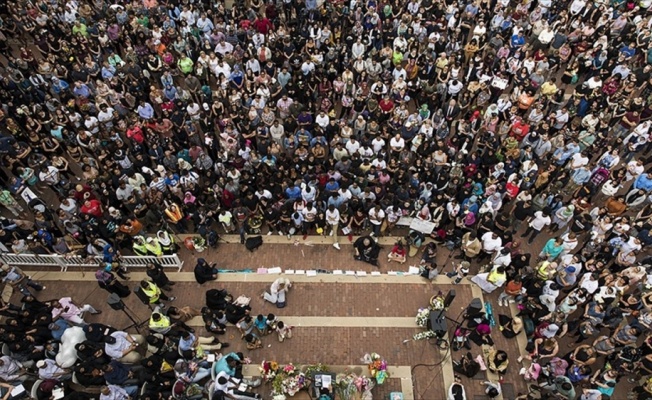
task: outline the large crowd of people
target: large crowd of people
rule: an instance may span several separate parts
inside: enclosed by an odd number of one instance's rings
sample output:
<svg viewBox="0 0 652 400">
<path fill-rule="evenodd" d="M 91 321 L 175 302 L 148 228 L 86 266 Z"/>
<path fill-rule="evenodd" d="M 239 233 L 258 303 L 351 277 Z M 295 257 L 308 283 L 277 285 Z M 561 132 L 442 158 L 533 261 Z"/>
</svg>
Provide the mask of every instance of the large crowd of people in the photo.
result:
<svg viewBox="0 0 652 400">
<path fill-rule="evenodd" d="M 498 306 L 517 300 L 530 337 L 529 358 L 561 380 L 553 389 L 567 398 L 607 399 L 623 378 L 639 384 L 631 395 L 639 399 L 652 398 L 652 352 L 647 249 L 652 242 L 652 173 L 648 171 L 652 109 L 651 0 L 493 1 L 372 0 L 360 1 L 282 0 L 236 2 L 156 0 L 111 3 L 100 0 L 23 0 L 1 4 L 0 51 L 6 58 L 0 69 L 0 130 L 1 178 L 0 205 L 14 217 L 1 219 L 0 242 L 10 252 L 101 255 L 105 274 L 120 273 L 119 254 L 160 255 L 176 251 L 172 233 L 238 233 L 243 243 L 248 235 L 331 235 L 335 249 L 340 249 L 339 236 L 363 235 L 355 244 L 356 258 L 377 265 L 380 251 L 375 242 L 379 236 L 396 234 L 401 216 L 434 223 L 433 240 L 456 250 L 464 260 L 449 275 L 458 283 L 468 274 L 487 292 L 502 290 Z M 5 338 L 25 327 L 45 307 L 29 294 L 43 287 L 12 269 L 1 274 L 24 293 L 28 316 L 7 305 L 17 326 L 3 325 Z M 43 371 L 62 379 L 69 376 L 47 360 L 48 346 L 26 355 Z M 436 249 L 430 245 L 423 256 L 424 278 L 437 276 Z M 556 340 L 567 334 L 577 336 L 577 348 L 562 358 Z M 133 394 L 108 382 L 104 399 L 122 399 Z M 3 359 L 4 380 L 11 381 L 22 368 Z M 119 294 L 120 280 L 98 273 L 99 282 Z M 405 262 L 405 249 L 398 243 L 388 255 L 388 261 Z M 157 296 L 154 281 L 143 281 L 142 290 Z M 48 337 L 41 323 L 32 334 L 38 340 Z M 122 346 L 133 346 L 129 336 L 117 340 Z M 159 287 L 156 303 L 167 298 Z M 109 368 L 129 376 L 118 364 Z M 211 268 L 204 271 L 206 280 L 215 274 Z"/>
</svg>

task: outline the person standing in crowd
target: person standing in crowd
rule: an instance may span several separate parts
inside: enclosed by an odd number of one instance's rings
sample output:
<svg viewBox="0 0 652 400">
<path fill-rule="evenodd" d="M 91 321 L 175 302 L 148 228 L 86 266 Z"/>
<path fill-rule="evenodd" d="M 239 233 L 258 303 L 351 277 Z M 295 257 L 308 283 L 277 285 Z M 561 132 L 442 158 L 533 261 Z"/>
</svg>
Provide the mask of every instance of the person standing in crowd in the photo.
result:
<svg viewBox="0 0 652 400">
<path fill-rule="evenodd" d="M 586 391 L 569 378 L 586 356 L 580 353 L 552 377 L 555 391 L 568 398 L 610 392 L 604 380 L 613 378 L 617 396 L 633 378 L 632 397 L 650 398 L 652 369 L 631 342 L 650 330 L 647 305 L 652 191 L 650 119 L 652 115 L 652 51 L 650 47 L 650 0 L 601 2 L 499 1 L 436 2 L 403 0 L 388 3 L 324 2 L 237 2 L 227 5 L 211 0 L 178 5 L 147 0 L 126 5 L 54 0 L 29 4 L 6 2 L 1 6 L 0 48 L 6 56 L 0 69 L 0 141 L 2 194 L 0 205 L 12 219 L 0 220 L 0 248 L 22 255 L 55 254 L 69 258 L 68 246 L 80 244 L 88 256 L 100 256 L 120 275 L 120 256 L 166 253 L 163 242 L 140 240 L 162 230 L 208 237 L 211 231 L 255 235 L 274 231 L 286 236 L 333 232 L 332 246 L 339 250 L 338 228 L 350 232 L 354 258 L 377 266 L 380 235 L 398 235 L 403 217 L 433 226 L 432 239 L 461 250 L 462 264 L 449 274 L 453 284 L 488 260 L 488 271 L 473 279 L 490 292 L 506 282 L 501 301 L 517 301 L 524 324 L 545 335 L 562 336 L 551 324 L 577 336 L 578 343 L 593 343 L 603 327 L 614 330 L 614 349 L 605 338 L 598 343 L 618 377 L 581 378 Z M 89 303 L 80 307 L 64 296 L 52 302 L 25 301 L 25 308 L 84 326 L 83 312 L 96 312 Z M 3 268 L 2 279 L 26 296 L 42 287 L 19 269 Z M 152 281 L 144 288 L 163 299 L 171 281 L 156 268 L 146 270 Z M 193 271 L 199 284 L 217 280 L 218 269 L 202 258 Z M 111 383 L 102 389 L 102 400 L 127 399 L 130 395 Z M 237 323 L 248 311 L 246 306 L 230 304 L 223 314 Z M 486 394 L 502 391 L 499 384 L 490 383 Z M 151 340 L 166 354 L 167 344 Z M 278 290 L 268 298 L 278 304 Z M 458 384 L 454 396 L 464 396 Z"/>
</svg>

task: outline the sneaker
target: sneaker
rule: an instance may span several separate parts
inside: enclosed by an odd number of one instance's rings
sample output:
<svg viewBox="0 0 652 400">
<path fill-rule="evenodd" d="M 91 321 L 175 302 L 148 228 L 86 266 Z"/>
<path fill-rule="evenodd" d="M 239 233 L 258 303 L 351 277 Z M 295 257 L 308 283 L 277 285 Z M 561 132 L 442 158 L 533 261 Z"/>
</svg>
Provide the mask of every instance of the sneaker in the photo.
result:
<svg viewBox="0 0 652 400">
<path fill-rule="evenodd" d="M 43 287 L 39 290 L 43 290 L 47 289 L 47 286 L 41 286 Z"/>
<path fill-rule="evenodd" d="M 333 233 L 332 229 L 329 235 L 329 236 L 333 236 L 334 235 L 334 231 Z"/>
<path fill-rule="evenodd" d="M 303 236 L 303 240 L 306 240 L 308 236 L 309 235 L 305 234 Z"/>
<path fill-rule="evenodd" d="M 270 230 L 267 234 L 267 236 L 269 236 L 273 234 L 272 230 L 271 232 Z"/>
<path fill-rule="evenodd" d="M 339 243 L 333 243 L 333 247 L 337 249 L 338 250 L 340 250 L 340 246 Z"/>
<path fill-rule="evenodd" d="M 170 297 L 168 301 L 170 301 L 171 302 L 176 300 L 176 297 L 174 296 L 172 297 Z"/>
<path fill-rule="evenodd" d="M 291 240 L 291 234 L 288 234 L 287 236 L 288 240 Z"/>
<path fill-rule="evenodd" d="M 278 235 L 281 236 L 283 236 L 283 233 L 280 231 L 278 231 Z"/>
<path fill-rule="evenodd" d="M 221 345 L 220 349 L 223 349 L 228 347 L 231 345 L 227 342 L 222 342 Z"/>
</svg>

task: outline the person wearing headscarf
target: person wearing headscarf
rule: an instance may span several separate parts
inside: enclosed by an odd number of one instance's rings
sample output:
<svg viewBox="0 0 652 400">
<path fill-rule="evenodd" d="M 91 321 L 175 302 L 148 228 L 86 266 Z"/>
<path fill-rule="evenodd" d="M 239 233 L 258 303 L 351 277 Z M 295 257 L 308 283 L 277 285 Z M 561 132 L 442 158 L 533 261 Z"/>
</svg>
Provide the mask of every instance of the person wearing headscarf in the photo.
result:
<svg viewBox="0 0 652 400">
<path fill-rule="evenodd" d="M 204 258 L 199 258 L 196 265 L 194 269 L 194 273 L 196 281 L 200 284 L 203 284 L 209 281 L 215 280 L 217 279 L 218 271 L 215 263 L 210 266 Z"/>
</svg>

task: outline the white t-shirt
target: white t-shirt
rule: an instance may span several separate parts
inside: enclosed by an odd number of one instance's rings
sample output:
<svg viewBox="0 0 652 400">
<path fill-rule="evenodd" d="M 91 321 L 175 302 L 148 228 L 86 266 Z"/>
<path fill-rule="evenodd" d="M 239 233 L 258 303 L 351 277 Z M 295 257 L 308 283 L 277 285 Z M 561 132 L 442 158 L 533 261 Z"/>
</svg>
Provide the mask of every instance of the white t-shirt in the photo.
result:
<svg viewBox="0 0 652 400">
<path fill-rule="evenodd" d="M 386 142 L 382 139 L 378 137 L 372 141 L 372 147 L 375 154 L 379 153 L 385 146 L 386 144 Z"/>
<path fill-rule="evenodd" d="M 531 221 L 529 225 L 531 227 L 537 230 L 537 231 L 541 231 L 543 228 L 551 223 L 551 218 L 548 216 L 544 215 L 542 211 L 539 211 L 535 212 L 534 217 Z"/>
<path fill-rule="evenodd" d="M 369 210 L 370 222 L 375 225 L 381 225 L 385 217 L 385 212 L 381 209 L 376 212 L 376 208 L 373 208 Z M 377 219 L 372 219 L 375 218 Z"/>
<path fill-rule="evenodd" d="M 486 232 L 481 238 L 483 250 L 487 252 L 494 252 L 499 250 L 502 246 L 502 241 L 499 236 L 495 239 L 493 239 L 493 232 Z"/>
<path fill-rule="evenodd" d="M 336 208 L 331 212 L 330 210 L 326 210 L 325 215 L 327 223 L 332 226 L 337 225 L 338 225 L 340 218 L 340 214 L 337 208 Z"/>
<path fill-rule="evenodd" d="M 390 146 L 392 149 L 397 148 L 401 150 L 405 147 L 405 140 L 401 137 L 398 138 L 398 139 L 395 137 L 390 140 Z"/>
</svg>

